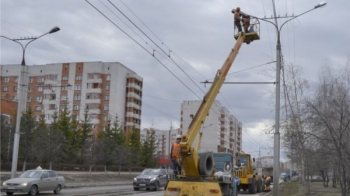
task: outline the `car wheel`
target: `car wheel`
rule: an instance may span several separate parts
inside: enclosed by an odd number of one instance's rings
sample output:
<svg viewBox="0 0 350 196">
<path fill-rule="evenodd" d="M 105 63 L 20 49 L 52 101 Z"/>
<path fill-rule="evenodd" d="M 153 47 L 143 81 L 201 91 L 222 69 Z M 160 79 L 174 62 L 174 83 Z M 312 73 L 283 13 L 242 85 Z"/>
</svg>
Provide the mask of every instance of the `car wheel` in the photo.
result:
<svg viewBox="0 0 350 196">
<path fill-rule="evenodd" d="M 150 188 L 146 188 L 146 190 L 150 190 Z"/>
<path fill-rule="evenodd" d="M 154 191 L 158 191 L 159 189 L 159 182 L 157 180 L 155 183 Z"/>
<path fill-rule="evenodd" d="M 13 192 L 6 192 L 7 195 L 13 195 Z"/>
<path fill-rule="evenodd" d="M 53 194 L 59 194 L 62 188 L 61 185 L 57 185 L 57 186 L 53 192 L 55 193 Z"/>
<path fill-rule="evenodd" d="M 140 189 L 136 187 L 135 188 L 134 186 L 134 190 L 137 191 Z"/>
<path fill-rule="evenodd" d="M 29 192 L 28 193 L 29 195 L 34 196 L 38 193 L 38 189 L 36 185 L 32 185 L 32 187 L 31 187 Z"/>
</svg>

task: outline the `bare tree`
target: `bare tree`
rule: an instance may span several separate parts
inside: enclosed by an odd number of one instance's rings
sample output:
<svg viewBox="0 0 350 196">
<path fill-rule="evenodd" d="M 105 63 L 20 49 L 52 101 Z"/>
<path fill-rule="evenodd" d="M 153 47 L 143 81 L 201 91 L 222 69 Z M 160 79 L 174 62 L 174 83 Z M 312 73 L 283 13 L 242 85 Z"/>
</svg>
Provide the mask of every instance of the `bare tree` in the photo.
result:
<svg viewBox="0 0 350 196">
<path fill-rule="evenodd" d="M 327 145 L 323 145 L 331 152 L 328 156 L 334 160 L 333 165 L 335 167 L 333 179 L 339 176 L 339 181 L 342 193 L 345 196 L 349 194 L 349 177 L 350 173 L 349 169 L 350 159 L 350 150 L 349 146 L 350 136 L 350 78 L 349 65 L 347 65 L 344 70 L 341 70 L 340 73 L 336 74 L 328 67 L 324 68 L 320 76 L 320 81 L 317 87 L 315 95 L 308 103 L 310 119 L 310 127 L 312 127 L 316 137 L 321 141 L 326 141 Z"/>
</svg>

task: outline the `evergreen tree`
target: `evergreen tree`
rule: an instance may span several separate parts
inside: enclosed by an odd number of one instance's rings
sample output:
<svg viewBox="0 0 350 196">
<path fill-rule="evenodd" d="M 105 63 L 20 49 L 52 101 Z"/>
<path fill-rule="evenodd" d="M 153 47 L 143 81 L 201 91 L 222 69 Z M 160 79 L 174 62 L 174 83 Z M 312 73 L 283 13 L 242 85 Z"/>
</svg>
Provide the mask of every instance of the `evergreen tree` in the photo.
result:
<svg viewBox="0 0 350 196">
<path fill-rule="evenodd" d="M 79 127 L 79 142 L 81 155 L 82 159 L 90 150 L 92 145 L 92 139 L 88 140 L 89 133 L 92 131 L 92 125 L 90 122 L 89 114 L 88 113 L 88 109 L 85 109 L 84 118 L 80 124 Z"/>
<path fill-rule="evenodd" d="M 75 162 L 78 154 L 79 149 L 80 151 L 79 138 L 80 138 L 78 130 L 79 123 L 74 119 L 72 117 L 70 112 L 67 107 L 65 107 L 58 116 L 58 114 L 56 111 L 55 115 L 59 117 L 53 128 L 54 129 L 56 129 L 60 131 L 64 134 L 66 141 L 68 144 L 67 148 L 65 152 L 65 162 L 71 162 L 69 163 Z"/>
<path fill-rule="evenodd" d="M 33 115 L 31 107 L 27 107 L 27 108 L 24 114 L 22 115 L 20 123 L 20 135 L 21 133 L 19 148 L 19 156 L 23 161 L 23 170 L 24 172 L 26 168 L 26 164 L 28 160 L 28 159 L 34 156 L 33 148 L 35 144 L 33 141 L 34 129 L 36 124 Z"/>
<path fill-rule="evenodd" d="M 10 147 L 13 145 L 12 141 L 13 141 L 12 137 L 13 133 L 11 124 L 10 123 L 10 118 L 4 115 L 0 115 L 0 127 L 1 135 L 0 139 L 1 143 L 1 148 L 0 152 L 1 156 L 1 162 L 6 161 L 11 161 L 12 154 L 11 153 L 12 148 Z"/>
</svg>

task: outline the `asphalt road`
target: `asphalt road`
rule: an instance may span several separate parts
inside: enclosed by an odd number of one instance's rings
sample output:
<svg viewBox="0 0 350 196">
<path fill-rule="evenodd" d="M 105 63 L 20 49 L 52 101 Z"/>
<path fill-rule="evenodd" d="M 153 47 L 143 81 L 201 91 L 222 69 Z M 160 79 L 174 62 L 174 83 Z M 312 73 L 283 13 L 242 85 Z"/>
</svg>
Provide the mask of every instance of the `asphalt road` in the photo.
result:
<svg viewBox="0 0 350 196">
<path fill-rule="evenodd" d="M 163 196 L 164 192 L 164 189 L 160 189 L 159 191 L 145 191 L 147 190 L 134 191 L 132 185 L 120 185 L 118 186 L 111 186 L 89 187 L 62 189 L 60 196 L 82 196 L 89 195 L 94 196 L 92 195 L 101 196 L 111 196 L 116 195 L 125 196 L 129 195 L 148 196 Z M 51 196 L 55 195 L 54 193 L 49 191 L 50 192 L 42 192 L 38 195 L 43 196 Z M 263 193 L 252 194 L 254 195 L 259 196 L 265 196 L 270 193 L 263 192 Z M 239 192 L 239 195 L 253 195 L 246 192 Z M 28 194 L 26 194 L 15 194 L 13 195 L 24 196 Z M 5 193 L 1 193 L 1 196 L 7 194 Z"/>
</svg>

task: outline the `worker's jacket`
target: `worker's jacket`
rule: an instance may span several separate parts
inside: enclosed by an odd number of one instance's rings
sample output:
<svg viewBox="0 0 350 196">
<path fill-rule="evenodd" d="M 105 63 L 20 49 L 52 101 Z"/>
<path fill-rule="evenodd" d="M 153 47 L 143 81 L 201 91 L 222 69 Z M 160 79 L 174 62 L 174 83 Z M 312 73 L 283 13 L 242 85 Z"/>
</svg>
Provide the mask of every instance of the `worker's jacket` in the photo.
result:
<svg viewBox="0 0 350 196">
<path fill-rule="evenodd" d="M 172 150 L 171 155 L 173 157 L 179 157 L 180 153 L 180 144 L 176 143 L 178 142 L 173 142 L 172 146 Z"/>
</svg>

